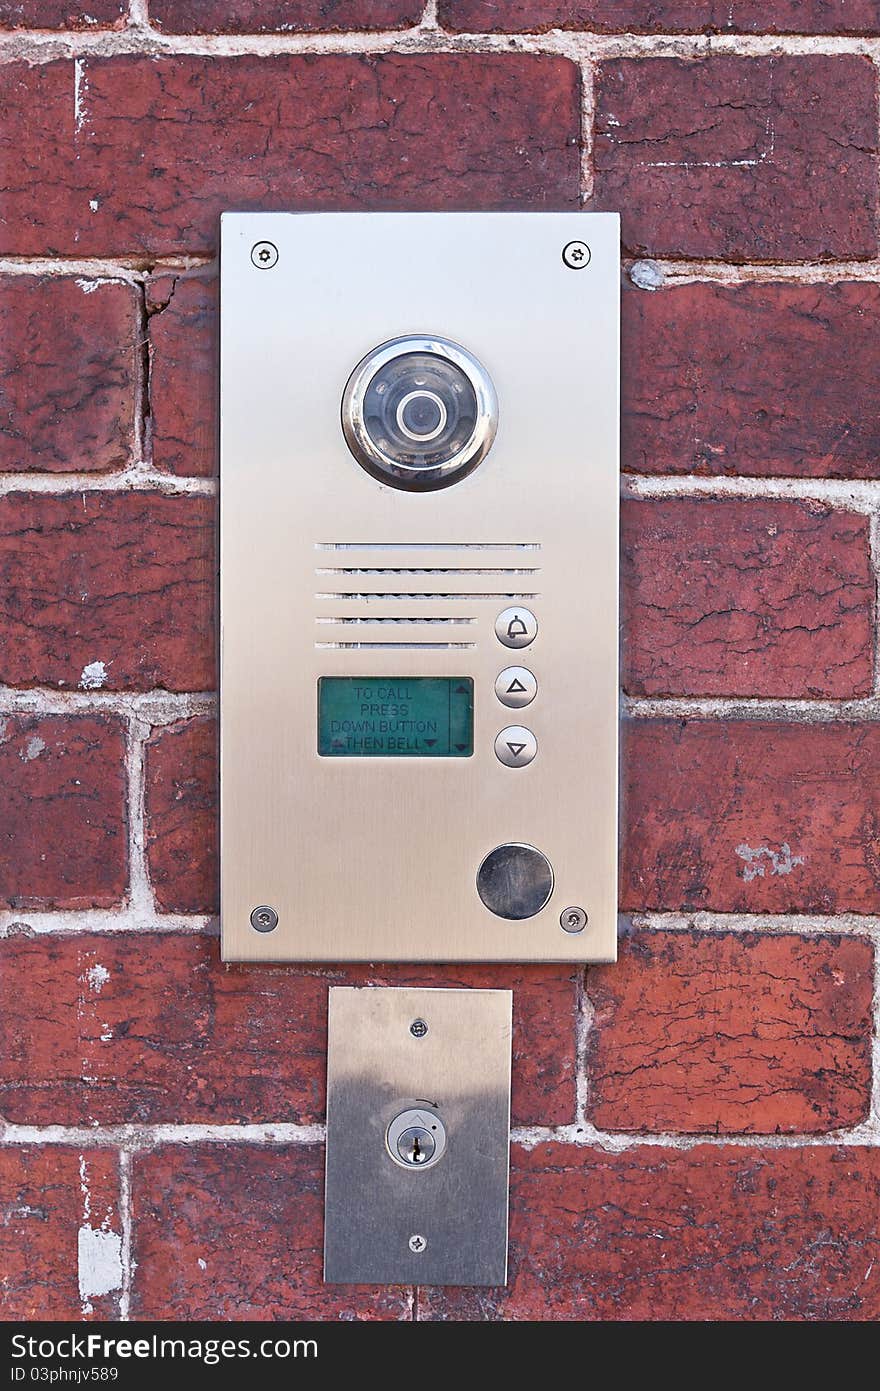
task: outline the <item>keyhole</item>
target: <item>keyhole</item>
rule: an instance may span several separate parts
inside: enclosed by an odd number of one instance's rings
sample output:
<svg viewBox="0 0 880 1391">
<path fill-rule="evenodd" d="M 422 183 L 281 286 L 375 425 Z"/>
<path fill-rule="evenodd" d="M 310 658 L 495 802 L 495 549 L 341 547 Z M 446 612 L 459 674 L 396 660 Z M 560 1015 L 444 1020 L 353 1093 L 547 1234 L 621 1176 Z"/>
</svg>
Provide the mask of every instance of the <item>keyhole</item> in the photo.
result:
<svg viewBox="0 0 880 1391">
<path fill-rule="evenodd" d="M 420 1124 L 416 1124 L 401 1132 L 397 1140 L 397 1152 L 400 1158 L 406 1165 L 416 1167 L 423 1167 L 431 1161 L 436 1152 L 436 1141 L 433 1135 Z"/>
</svg>

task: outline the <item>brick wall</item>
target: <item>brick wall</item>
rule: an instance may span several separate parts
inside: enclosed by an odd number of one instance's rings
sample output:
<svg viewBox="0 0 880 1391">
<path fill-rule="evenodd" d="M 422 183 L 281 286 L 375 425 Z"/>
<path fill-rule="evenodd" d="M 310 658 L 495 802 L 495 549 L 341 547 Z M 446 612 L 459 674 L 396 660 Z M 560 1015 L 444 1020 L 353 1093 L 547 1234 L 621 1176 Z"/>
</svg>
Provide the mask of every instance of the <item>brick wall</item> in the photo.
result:
<svg viewBox="0 0 880 1391">
<path fill-rule="evenodd" d="M 867 1318 L 880 1315 L 880 1106 L 875 955 L 880 941 L 880 723 L 875 602 L 880 504 L 880 271 L 877 156 L 880 7 L 876 0 L 655 0 L 395 0 L 0 0 L 0 467 L 0 1115 L 0 1280 L 4 1317 Z M 576 208 L 620 208 L 624 235 L 624 779 L 620 964 L 597 968 L 248 968 L 217 963 L 214 587 L 216 238 L 222 208 Z M 331 982 L 497 984 L 515 989 L 511 1286 L 504 1292 L 323 1287 L 320 1276 L 326 993 Z"/>
</svg>

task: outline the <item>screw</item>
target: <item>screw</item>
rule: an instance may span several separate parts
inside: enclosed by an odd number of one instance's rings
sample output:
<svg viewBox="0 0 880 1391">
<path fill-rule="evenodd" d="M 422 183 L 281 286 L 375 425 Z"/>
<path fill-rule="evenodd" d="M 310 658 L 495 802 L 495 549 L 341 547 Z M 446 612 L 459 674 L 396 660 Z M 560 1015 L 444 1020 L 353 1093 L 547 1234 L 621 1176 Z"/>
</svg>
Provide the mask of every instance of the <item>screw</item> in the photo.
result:
<svg viewBox="0 0 880 1391">
<path fill-rule="evenodd" d="M 588 915 L 582 908 L 574 906 L 564 909 L 560 916 L 560 926 L 568 933 L 578 933 L 584 930 L 588 922 Z"/>
<path fill-rule="evenodd" d="M 570 242 L 563 248 L 562 255 L 563 262 L 568 268 L 577 270 L 585 268 L 591 260 L 591 254 L 589 246 L 583 241 L 576 240 Z"/>
<path fill-rule="evenodd" d="M 422 1018 L 417 1018 L 410 1024 L 410 1033 L 417 1038 L 422 1038 L 427 1034 L 428 1030 L 427 1024 Z"/>
<path fill-rule="evenodd" d="M 273 243 L 264 240 L 256 243 L 251 250 L 251 261 L 256 268 L 266 270 L 273 268 L 278 263 L 279 255 L 277 248 Z"/>
<path fill-rule="evenodd" d="M 261 905 L 254 908 L 250 915 L 251 926 L 257 931 L 263 933 L 271 932 L 277 927 L 279 920 L 278 913 L 271 906 Z"/>
<path fill-rule="evenodd" d="M 410 1250 L 415 1253 L 420 1253 L 424 1252 L 427 1246 L 427 1240 L 422 1234 L 414 1234 L 409 1238 L 408 1245 Z"/>
</svg>

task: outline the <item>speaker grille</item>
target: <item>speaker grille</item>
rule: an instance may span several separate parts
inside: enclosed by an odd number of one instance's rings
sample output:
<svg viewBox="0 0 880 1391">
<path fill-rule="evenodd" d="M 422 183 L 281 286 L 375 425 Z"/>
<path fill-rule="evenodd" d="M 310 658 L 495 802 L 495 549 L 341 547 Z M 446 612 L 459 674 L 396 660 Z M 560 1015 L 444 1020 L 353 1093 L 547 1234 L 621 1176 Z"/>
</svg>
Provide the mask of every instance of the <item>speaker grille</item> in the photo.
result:
<svg viewBox="0 0 880 1391">
<path fill-rule="evenodd" d="M 534 542 L 500 543 L 495 541 L 459 543 L 389 543 L 323 542 L 316 545 L 320 563 L 316 564 L 315 619 L 318 630 L 316 648 L 462 649 L 476 647 L 476 629 L 486 612 L 481 606 L 538 600 L 541 544 Z"/>
</svg>

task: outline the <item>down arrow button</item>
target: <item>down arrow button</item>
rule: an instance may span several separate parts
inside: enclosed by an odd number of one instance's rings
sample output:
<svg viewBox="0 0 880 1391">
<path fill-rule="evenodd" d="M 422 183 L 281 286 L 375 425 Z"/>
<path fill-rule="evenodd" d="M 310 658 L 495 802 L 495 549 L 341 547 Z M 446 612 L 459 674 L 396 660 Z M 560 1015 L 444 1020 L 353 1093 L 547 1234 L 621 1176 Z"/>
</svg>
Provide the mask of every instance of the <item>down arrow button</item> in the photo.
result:
<svg viewBox="0 0 880 1391">
<path fill-rule="evenodd" d="M 506 767 L 519 768 L 527 766 L 537 754 L 537 742 L 533 733 L 524 727 L 518 726 L 509 726 L 501 731 L 496 737 L 494 745 L 496 756 Z"/>
</svg>

